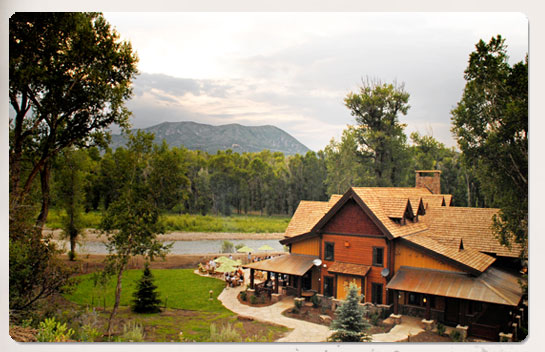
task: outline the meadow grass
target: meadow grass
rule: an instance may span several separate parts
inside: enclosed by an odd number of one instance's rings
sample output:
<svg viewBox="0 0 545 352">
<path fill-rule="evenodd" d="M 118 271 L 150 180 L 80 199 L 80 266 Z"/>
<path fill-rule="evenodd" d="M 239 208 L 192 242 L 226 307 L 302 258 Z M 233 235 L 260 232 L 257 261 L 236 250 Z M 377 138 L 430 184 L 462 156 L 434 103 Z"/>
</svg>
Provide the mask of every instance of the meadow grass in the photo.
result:
<svg viewBox="0 0 545 352">
<path fill-rule="evenodd" d="M 217 298 L 225 286 L 223 281 L 212 278 L 196 275 L 192 269 L 153 269 L 152 271 L 160 298 L 163 302 L 162 307 L 174 308 L 179 309 L 220 313 L 228 315 L 234 314 L 225 308 Z M 95 307 L 102 307 L 105 301 L 106 308 L 113 306 L 115 297 L 115 278 L 111 278 L 104 287 L 94 284 L 93 274 L 86 274 L 78 277 L 80 281 L 74 291 L 64 296 L 69 300 L 77 304 Z M 129 306 L 138 280 L 142 274 L 142 270 L 128 270 L 123 273 L 122 285 L 121 306 Z M 209 300 L 209 290 L 213 291 L 212 296 L 213 300 Z"/>
<path fill-rule="evenodd" d="M 206 342 L 211 340 L 211 324 L 222 326 L 233 323 L 240 335 L 253 341 L 271 342 L 290 330 L 286 327 L 255 321 L 245 323 L 252 332 L 246 330 L 235 314 L 224 307 L 217 298 L 226 285 L 222 280 L 196 275 L 192 269 L 151 269 L 158 291 L 163 302 L 164 313 L 138 314 L 131 311 L 129 306 L 138 280 L 142 274 L 142 270 L 127 270 L 124 274 L 122 282 L 122 295 L 117 318 L 127 322 L 131 321 L 140 324 L 145 327 L 145 341 L 162 342 L 179 341 L 181 331 L 186 341 Z M 105 301 L 106 311 L 99 310 L 105 320 L 108 316 L 114 302 L 115 278 L 110 279 L 104 287 L 93 283 L 93 274 L 78 276 L 79 282 L 73 292 L 65 294 L 65 298 L 80 305 L 101 308 Z M 211 301 L 209 290 L 213 291 Z"/>
<path fill-rule="evenodd" d="M 291 217 L 283 216 L 238 215 L 226 216 L 220 216 L 189 214 L 163 214 L 161 218 L 165 226 L 167 232 L 177 231 L 194 232 L 227 232 L 250 233 L 280 233 L 285 231 Z M 102 217 L 101 212 L 95 211 L 94 212 L 82 213 L 82 228 L 98 228 Z M 52 228 L 62 228 L 62 219 L 65 211 L 57 209 L 51 209 L 48 216 L 47 223 L 47 227 Z"/>
</svg>

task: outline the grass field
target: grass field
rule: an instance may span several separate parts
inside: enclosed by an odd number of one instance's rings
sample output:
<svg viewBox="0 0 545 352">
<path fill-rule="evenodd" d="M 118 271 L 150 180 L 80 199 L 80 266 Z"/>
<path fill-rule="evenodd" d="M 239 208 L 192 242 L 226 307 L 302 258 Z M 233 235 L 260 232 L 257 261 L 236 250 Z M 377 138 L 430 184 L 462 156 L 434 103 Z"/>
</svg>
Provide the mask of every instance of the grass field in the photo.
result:
<svg viewBox="0 0 545 352">
<path fill-rule="evenodd" d="M 283 216 L 236 215 L 230 216 L 220 216 L 185 214 L 163 214 L 162 219 L 168 232 L 178 231 L 195 232 L 229 232 L 252 233 L 265 233 L 284 232 L 291 217 Z M 87 228 L 98 228 L 102 217 L 100 212 L 82 213 L 82 227 Z M 48 216 L 47 223 L 47 227 L 52 228 L 62 228 L 62 219 L 63 211 L 56 209 L 51 209 Z"/>
<path fill-rule="evenodd" d="M 284 327 L 255 321 L 238 321 L 236 315 L 224 307 L 217 298 L 226 284 L 221 280 L 200 276 L 193 273 L 193 269 L 153 269 L 152 273 L 161 298 L 166 306 L 162 313 L 148 314 L 137 314 L 130 311 L 130 302 L 138 280 L 142 274 L 142 270 L 129 270 L 124 273 L 122 284 L 121 306 L 117 316 L 117 329 L 125 322 L 132 321 L 137 322 L 145 328 L 145 341 L 161 342 L 178 341 L 181 330 L 188 341 L 202 342 L 211 341 L 210 330 L 210 325 L 214 324 L 219 327 L 231 324 L 241 337 L 243 342 L 246 338 L 252 341 L 272 342 L 290 329 Z M 85 306 L 94 307 L 100 310 L 102 318 L 106 319 L 114 303 L 115 280 L 111 279 L 104 287 L 93 285 L 93 274 L 87 274 L 79 277 L 80 281 L 75 290 L 65 296 L 69 301 Z M 209 290 L 213 291 L 211 301 Z M 101 310 L 105 303 L 106 311 Z"/>
<path fill-rule="evenodd" d="M 217 298 L 225 286 L 223 281 L 207 277 L 202 277 L 193 273 L 193 269 L 157 269 L 152 270 L 161 300 L 166 303 L 166 307 L 189 310 L 213 312 L 231 315 L 234 314 L 226 309 Z M 79 277 L 81 281 L 73 292 L 65 296 L 69 300 L 78 304 L 98 307 L 102 307 L 105 300 L 106 308 L 114 306 L 115 279 L 111 278 L 104 288 L 93 283 L 93 274 L 87 274 Z M 123 275 L 121 305 L 126 306 L 130 305 L 137 281 L 142 275 L 142 270 L 127 270 Z M 209 290 L 213 291 L 213 300 L 209 300 Z"/>
</svg>

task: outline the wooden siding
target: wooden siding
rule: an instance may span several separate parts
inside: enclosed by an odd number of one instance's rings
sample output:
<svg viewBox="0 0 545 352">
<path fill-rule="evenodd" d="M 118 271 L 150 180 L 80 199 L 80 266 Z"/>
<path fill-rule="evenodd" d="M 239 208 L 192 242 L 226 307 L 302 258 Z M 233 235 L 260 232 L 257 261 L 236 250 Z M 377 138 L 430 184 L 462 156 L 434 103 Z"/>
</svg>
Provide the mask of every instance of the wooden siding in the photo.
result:
<svg viewBox="0 0 545 352">
<path fill-rule="evenodd" d="M 346 299 L 346 298 L 348 294 L 348 290 L 350 283 L 354 282 L 359 289 L 357 294 L 361 294 L 362 279 L 363 278 L 354 276 L 338 274 L 337 277 L 337 299 L 341 299 L 342 300 Z"/>
<path fill-rule="evenodd" d="M 353 200 L 349 200 L 343 206 L 328 222 L 323 228 L 323 232 L 328 232 L 352 234 L 373 235 L 383 235 L 381 231 L 364 212 L 358 204 Z"/>
<path fill-rule="evenodd" d="M 386 279 L 382 277 L 381 272 L 387 265 L 389 257 L 388 244 L 385 237 L 368 237 L 348 236 L 328 234 L 323 234 L 322 247 L 325 242 L 331 242 L 335 244 L 334 253 L 334 261 L 325 261 L 323 257 L 321 258 L 326 265 L 326 269 L 322 267 L 322 282 L 324 275 L 332 275 L 326 271 L 336 261 L 350 263 L 367 265 L 372 266 L 368 273 L 365 285 L 365 302 L 371 302 L 371 289 L 372 283 L 379 283 L 383 285 L 383 303 L 386 303 L 387 298 L 386 293 Z M 380 267 L 372 265 L 373 257 L 373 247 L 384 247 L 384 266 Z M 336 292 L 340 294 L 342 289 L 340 279 L 338 279 Z M 346 242 L 350 243 L 348 247 L 344 246 Z M 338 278 L 343 275 L 337 275 Z M 324 253 L 323 247 L 321 252 Z"/>
<path fill-rule="evenodd" d="M 423 268 L 442 270 L 453 271 L 459 272 L 460 269 L 452 265 L 448 264 L 414 249 L 400 243 L 396 243 L 395 252 L 395 273 L 402 266 L 418 267 Z"/>
<path fill-rule="evenodd" d="M 315 237 L 302 241 L 293 243 L 291 246 L 291 253 L 311 255 L 319 256 L 320 246 L 320 237 Z"/>
</svg>

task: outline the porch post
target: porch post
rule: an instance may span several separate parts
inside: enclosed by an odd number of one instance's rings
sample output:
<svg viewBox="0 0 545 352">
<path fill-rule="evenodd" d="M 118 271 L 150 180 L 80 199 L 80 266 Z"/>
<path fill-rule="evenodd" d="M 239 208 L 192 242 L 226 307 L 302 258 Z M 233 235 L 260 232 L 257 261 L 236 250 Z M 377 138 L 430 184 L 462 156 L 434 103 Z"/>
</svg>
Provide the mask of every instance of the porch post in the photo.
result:
<svg viewBox="0 0 545 352">
<path fill-rule="evenodd" d="M 302 289 L 302 278 L 303 277 L 299 276 L 297 278 L 297 296 L 300 297 L 301 297 Z"/>
<path fill-rule="evenodd" d="M 279 274 L 277 273 L 275 273 L 275 290 L 274 290 L 277 295 L 279 291 Z"/>
<path fill-rule="evenodd" d="M 397 290 L 393 290 L 393 298 L 394 310 L 393 312 L 396 316 L 398 313 L 399 293 L 399 291 Z"/>
<path fill-rule="evenodd" d="M 431 306 L 430 297 L 429 295 L 425 295 L 426 299 L 426 311 L 425 316 L 426 320 L 430 320 L 431 314 Z"/>
<path fill-rule="evenodd" d="M 269 271 L 267 271 L 267 281 L 271 280 L 271 272 Z"/>
<path fill-rule="evenodd" d="M 254 270 L 252 267 L 250 270 L 250 288 L 253 289 L 254 289 Z"/>
</svg>

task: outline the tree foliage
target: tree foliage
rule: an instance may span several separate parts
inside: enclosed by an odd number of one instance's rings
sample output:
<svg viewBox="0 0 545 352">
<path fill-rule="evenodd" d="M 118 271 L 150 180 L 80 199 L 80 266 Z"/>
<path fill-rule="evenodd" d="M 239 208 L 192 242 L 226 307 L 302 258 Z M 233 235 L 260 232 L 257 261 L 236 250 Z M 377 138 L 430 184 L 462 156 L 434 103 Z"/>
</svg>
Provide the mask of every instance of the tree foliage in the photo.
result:
<svg viewBox="0 0 545 352">
<path fill-rule="evenodd" d="M 355 284 L 351 283 L 349 289 L 347 297 L 341 306 L 338 307 L 335 313 L 335 318 L 329 328 L 335 332 L 329 338 L 330 341 L 341 342 L 355 342 L 370 341 L 371 339 L 367 332 L 371 325 L 364 319 L 364 308 L 359 305 L 360 298 L 358 294 L 358 288 Z"/>
<path fill-rule="evenodd" d="M 508 62 L 505 41 L 499 34 L 486 43 L 482 40 L 476 44 L 476 50 L 470 54 L 469 63 L 464 76 L 466 83 L 462 98 L 452 112 L 452 131 L 455 135 L 465 160 L 475 168 L 476 177 L 481 183 L 482 191 L 490 205 L 501 209 L 499 217 L 495 218 L 495 230 L 501 242 L 508 246 L 514 241 L 522 244 L 523 248 L 527 249 L 528 218 L 528 61 L 520 62 L 510 66 Z M 527 253 L 520 253 L 524 258 Z"/>
<path fill-rule="evenodd" d="M 9 19 L 9 100 L 16 116 L 10 120 L 10 202 L 21 203 L 30 190 L 36 176 L 40 174 L 43 195 L 42 210 L 38 220 L 42 225 L 47 216 L 49 197 L 49 176 L 51 159 L 63 149 L 74 144 L 85 146 L 102 142 L 107 135 L 106 128 L 113 123 L 126 127 L 129 114 L 123 103 L 131 96 L 131 81 L 137 72 L 136 67 L 137 60 L 128 42 L 120 42 L 117 34 L 100 13 L 16 13 Z M 28 170 L 23 170 L 23 160 L 30 160 Z"/>
<path fill-rule="evenodd" d="M 154 283 L 154 278 L 149 267 L 149 263 L 146 261 L 142 276 L 137 283 L 137 287 L 133 295 L 134 298 L 131 307 L 132 311 L 139 313 L 156 313 L 161 311 L 160 306 L 161 302 L 157 291 L 157 287 Z"/>
<path fill-rule="evenodd" d="M 346 106 L 354 117 L 357 123 L 357 136 L 360 147 L 359 151 L 361 156 L 365 160 L 370 160 L 375 176 L 376 186 L 401 186 L 406 184 L 408 173 L 408 155 L 405 131 L 406 125 L 399 122 L 399 114 L 406 114 L 410 106 L 408 105 L 409 95 L 404 89 L 404 85 L 389 84 L 368 80 L 363 81 L 358 93 L 350 92 L 344 100 Z"/>
<path fill-rule="evenodd" d="M 76 241 L 82 229 L 81 220 L 81 214 L 84 208 L 85 198 L 85 190 L 86 174 L 89 170 L 87 153 L 81 150 L 76 150 L 72 148 L 65 148 L 56 162 L 58 166 L 54 175 L 54 185 L 56 198 L 56 202 L 66 213 L 63 220 L 64 226 L 63 231 L 66 237 L 68 237 L 70 242 L 70 249 L 69 256 L 72 261 L 75 257 L 75 253 Z"/>
<path fill-rule="evenodd" d="M 140 255 L 152 261 L 158 256 L 163 257 L 169 249 L 169 245 L 163 245 L 157 238 L 157 234 L 163 232 L 163 226 L 159 220 L 160 215 L 151 191 L 149 172 L 153 135 L 139 132 L 135 135 L 130 135 L 128 149 L 124 154 L 126 161 L 117 167 L 127 167 L 121 171 L 127 176 L 127 180 L 120 191 L 118 196 L 109 206 L 104 215 L 101 226 L 104 234 L 107 238 L 106 246 L 109 252 L 106 261 L 105 274 L 115 274 L 117 278 L 114 306 L 111 313 L 107 329 L 109 335 L 112 320 L 115 315 L 120 302 L 121 292 L 121 279 L 131 257 Z"/>
</svg>

